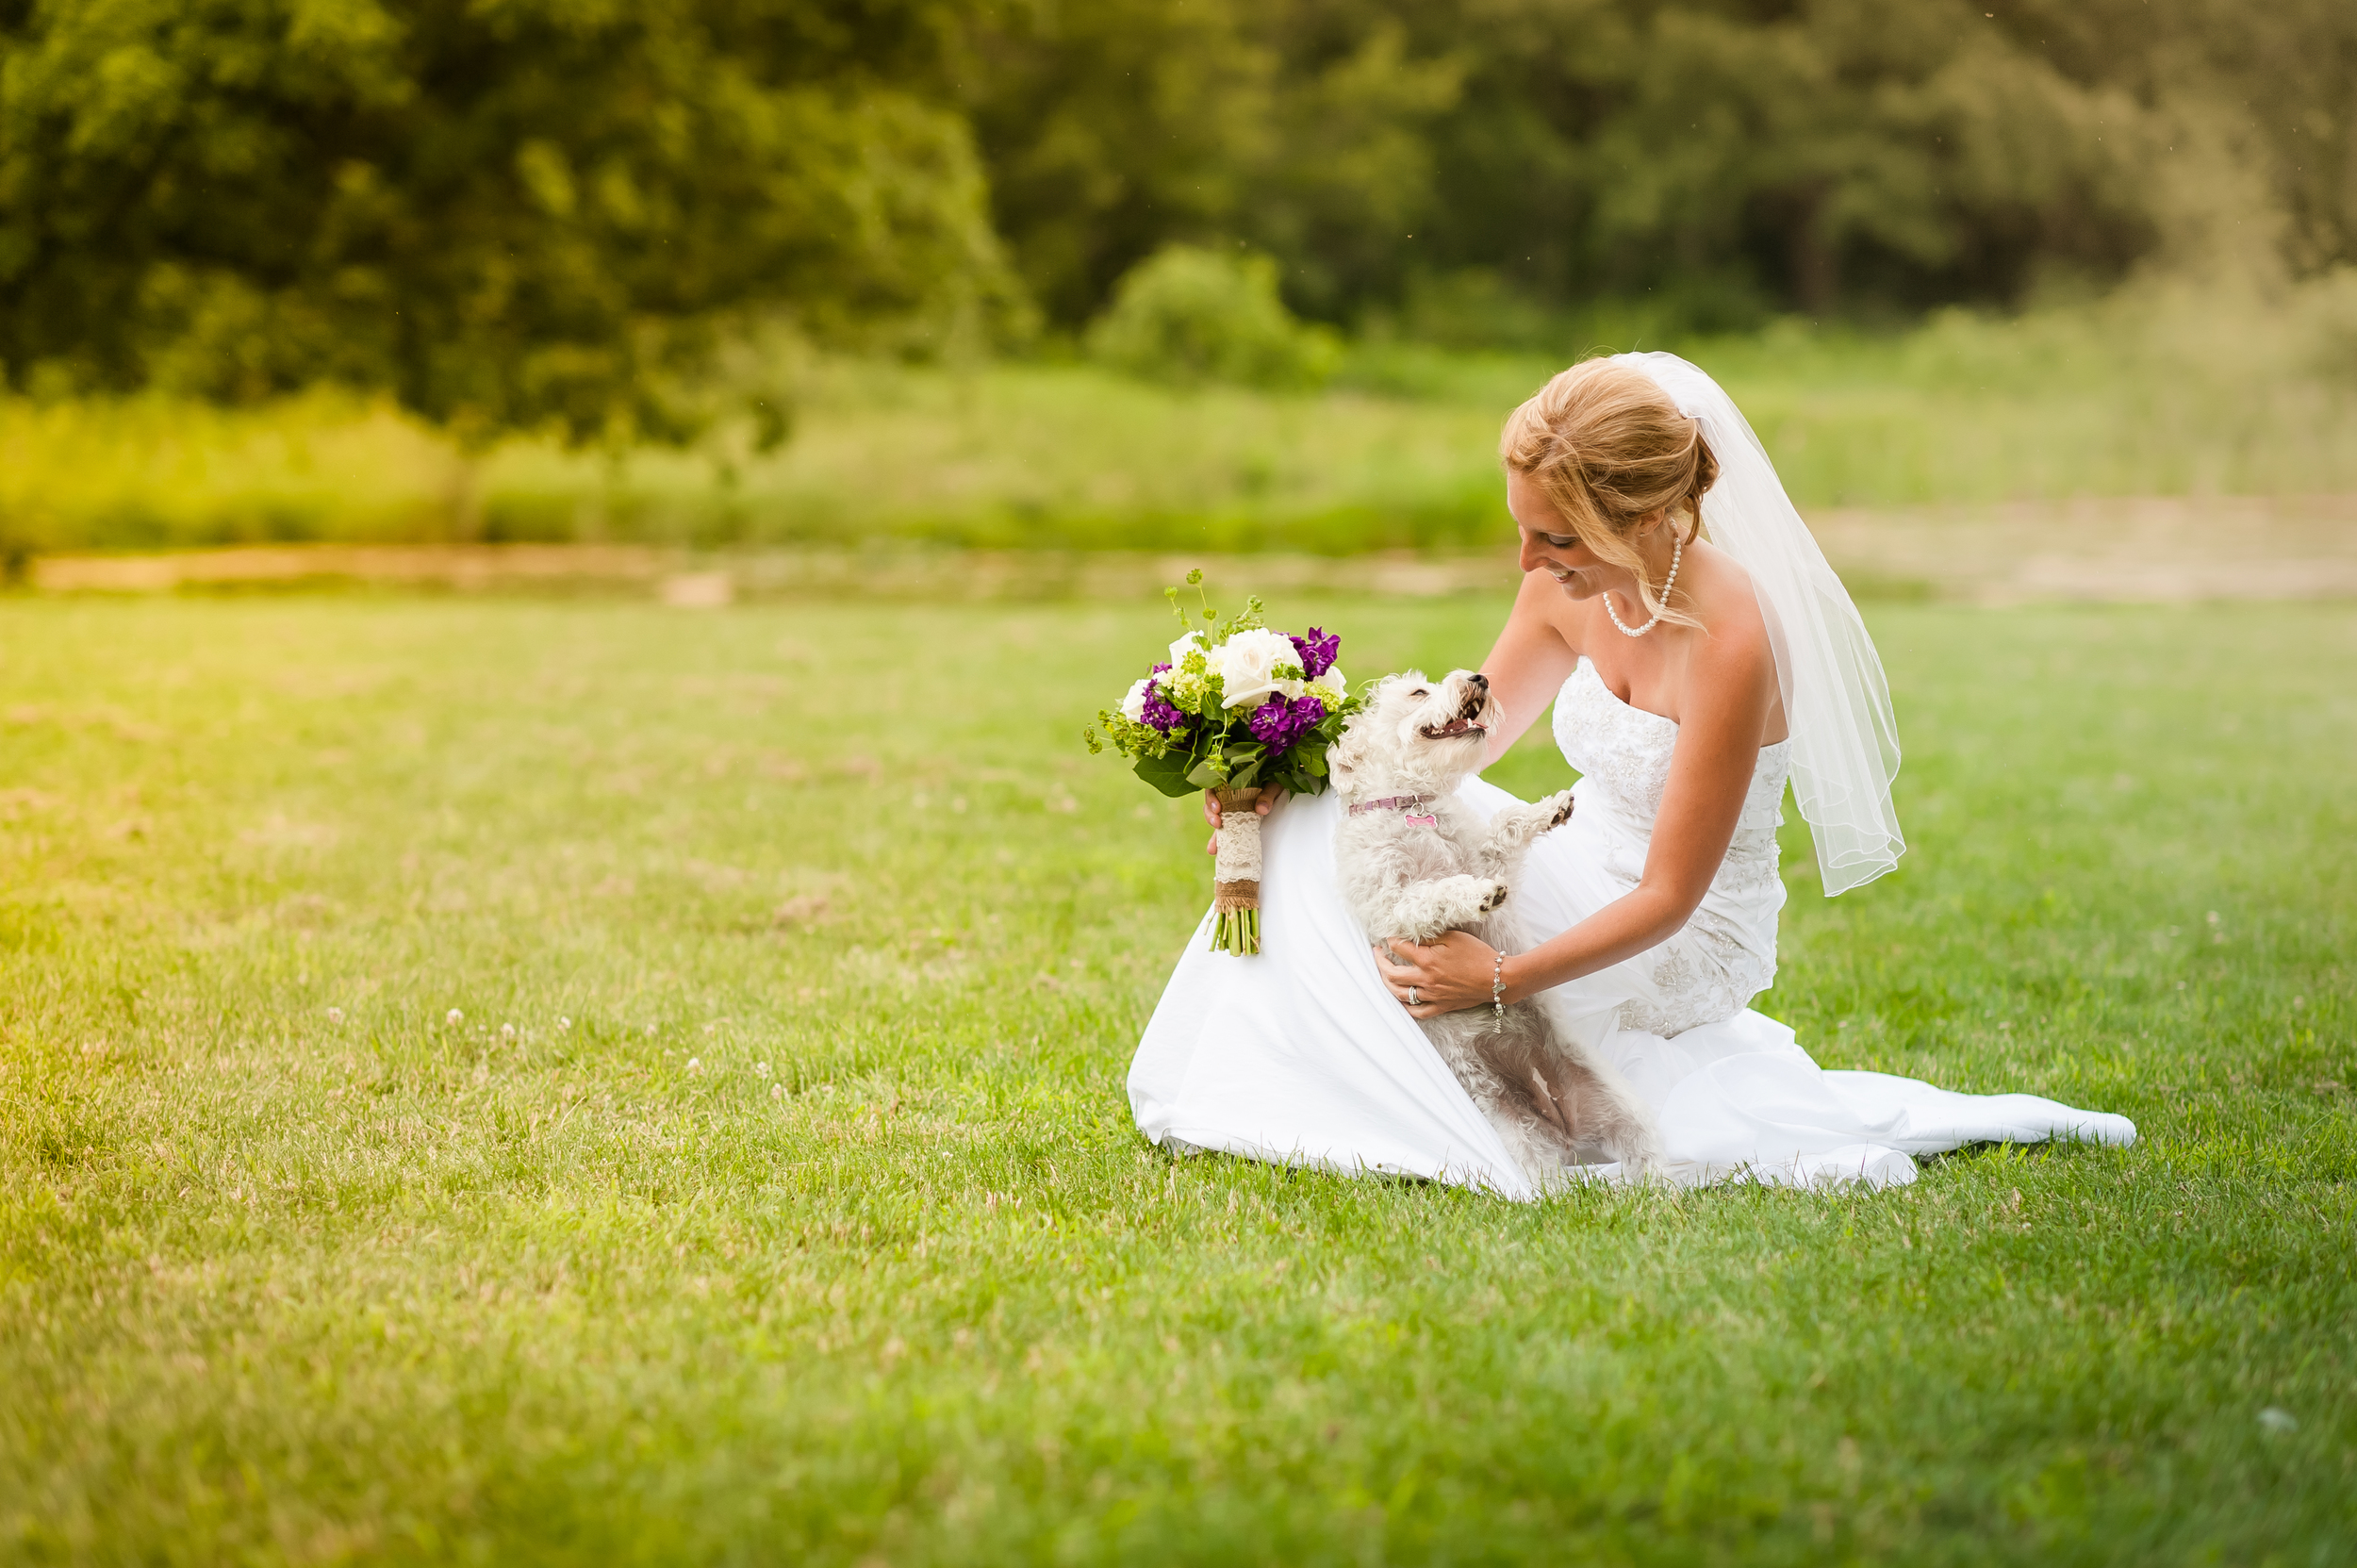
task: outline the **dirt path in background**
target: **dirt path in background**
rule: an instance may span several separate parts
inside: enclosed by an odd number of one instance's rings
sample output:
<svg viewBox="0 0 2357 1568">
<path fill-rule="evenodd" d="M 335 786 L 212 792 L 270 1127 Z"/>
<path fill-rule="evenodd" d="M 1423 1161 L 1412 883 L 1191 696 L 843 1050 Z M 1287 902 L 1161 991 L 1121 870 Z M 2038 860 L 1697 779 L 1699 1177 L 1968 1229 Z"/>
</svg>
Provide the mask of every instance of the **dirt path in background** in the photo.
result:
<svg viewBox="0 0 2357 1568">
<path fill-rule="evenodd" d="M 1154 593 L 1201 565 L 1215 583 L 1265 594 L 1313 589 L 1418 597 L 1512 589 L 1516 575 L 1510 555 L 1220 556 L 1141 553 L 962 552 L 893 545 L 867 550 L 779 549 L 699 556 L 652 547 L 606 545 L 378 546 L 315 545 L 240 548 L 141 555 L 51 555 L 31 561 L 27 577 L 40 591 L 159 592 L 340 581 L 469 591 L 577 588 L 648 594 L 684 607 L 712 607 L 741 598 L 845 596 L 971 600 L 1130 597 Z M 2139 498 L 1975 507 L 1817 510 L 1809 520 L 1828 556 L 1861 599 L 1910 598 L 1992 604 L 2047 602 L 2173 602 L 2357 598 L 2357 495 L 2288 498 Z"/>
<path fill-rule="evenodd" d="M 1865 592 L 1912 591 L 1941 599 L 1994 604 L 2045 601 L 2176 602 L 2202 601 L 2273 601 L 2357 597 L 2357 495 L 2282 498 L 2143 498 L 1899 511 L 1827 510 L 1809 520 L 1829 558 Z"/>
</svg>

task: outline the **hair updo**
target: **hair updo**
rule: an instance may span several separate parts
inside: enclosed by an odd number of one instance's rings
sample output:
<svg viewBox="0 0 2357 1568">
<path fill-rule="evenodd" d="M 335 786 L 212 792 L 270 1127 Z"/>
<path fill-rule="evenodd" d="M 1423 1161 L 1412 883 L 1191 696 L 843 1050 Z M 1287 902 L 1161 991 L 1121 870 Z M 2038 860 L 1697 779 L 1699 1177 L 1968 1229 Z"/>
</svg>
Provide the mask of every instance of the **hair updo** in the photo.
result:
<svg viewBox="0 0 2357 1568">
<path fill-rule="evenodd" d="M 1509 415 L 1501 436 L 1500 455 L 1507 469 L 1526 475 L 1563 516 L 1578 538 L 1601 558 L 1634 573 L 1645 612 L 1692 626 L 1700 623 L 1657 600 L 1634 537 L 1640 523 L 1656 513 L 1688 513 L 1687 543 L 1702 535 L 1702 498 L 1718 478 L 1718 465 L 1696 422 L 1680 412 L 1669 395 L 1644 371 L 1603 357 L 1585 360 L 1558 373 Z"/>
</svg>

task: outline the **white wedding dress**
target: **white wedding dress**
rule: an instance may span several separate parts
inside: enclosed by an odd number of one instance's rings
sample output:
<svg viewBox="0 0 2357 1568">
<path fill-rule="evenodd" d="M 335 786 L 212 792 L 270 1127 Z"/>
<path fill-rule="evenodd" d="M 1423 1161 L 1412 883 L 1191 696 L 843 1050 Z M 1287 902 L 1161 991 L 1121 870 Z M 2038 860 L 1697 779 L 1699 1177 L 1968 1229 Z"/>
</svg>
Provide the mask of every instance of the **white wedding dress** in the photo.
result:
<svg viewBox="0 0 2357 1568">
<path fill-rule="evenodd" d="M 1537 1193 L 1411 1019 L 1382 985 L 1367 940 L 1338 894 L 1331 851 L 1341 809 L 1332 794 L 1288 801 L 1263 826 L 1262 952 L 1245 959 L 1207 950 L 1208 917 L 1182 955 L 1140 1044 L 1128 1081 L 1137 1126 L 1157 1144 L 1346 1172 L 1379 1171 L 1473 1185 L 1522 1199 Z M 1915 1156 L 1973 1144 L 2069 1138 L 2124 1146 L 2136 1135 L 2130 1120 L 2027 1095 L 1971 1096 L 1878 1072 L 1821 1070 L 1787 1028 L 1747 1006 L 1774 978 L 1775 919 L 1785 899 L 1775 838 L 1791 747 L 1763 748 L 1731 848 L 1702 904 L 1680 933 L 1650 951 L 1539 996 L 1557 1028 L 1591 1039 L 1656 1116 L 1671 1180 L 1904 1183 L 1916 1178 Z M 1536 843 L 1508 902 L 1531 942 L 1569 928 L 1638 885 L 1678 730 L 1674 721 L 1622 702 L 1583 659 L 1555 703 L 1556 739 L 1580 778 L 1572 820 Z M 1459 797 L 1491 812 L 1513 797 L 1474 779 Z M 1567 1175 L 1613 1180 L 1618 1167 L 1596 1165 Z"/>
</svg>

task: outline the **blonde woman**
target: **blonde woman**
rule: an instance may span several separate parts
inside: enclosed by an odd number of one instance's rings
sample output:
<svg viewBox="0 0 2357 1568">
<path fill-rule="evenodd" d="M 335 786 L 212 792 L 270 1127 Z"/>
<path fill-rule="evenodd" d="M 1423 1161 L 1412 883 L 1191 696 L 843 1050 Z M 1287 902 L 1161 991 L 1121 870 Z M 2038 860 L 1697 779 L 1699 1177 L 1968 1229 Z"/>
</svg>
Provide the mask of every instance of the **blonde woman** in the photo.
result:
<svg viewBox="0 0 2357 1568">
<path fill-rule="evenodd" d="M 1528 998 L 1596 1048 L 1655 1116 L 1673 1180 L 1910 1181 L 1916 1156 L 1980 1141 L 2134 1140 L 2131 1122 L 2026 1095 L 1971 1097 L 1882 1074 L 1820 1070 L 1786 1028 L 1749 1007 L 1774 977 L 1776 919 L 1785 899 L 1774 836 L 1787 783 L 1810 827 L 1827 897 L 1887 872 L 1905 848 L 1889 795 L 1900 754 L 1881 664 L 1854 605 L 1791 506 L 1752 430 L 1715 381 L 1676 356 L 1654 353 L 1589 360 L 1559 374 L 1508 418 L 1501 447 L 1525 580 L 1483 669 L 1508 719 L 1488 738 L 1488 758 L 1500 758 L 1552 699 L 1555 737 L 1581 777 L 1572 821 L 1538 844 L 1513 891 L 1528 948 L 1503 955 L 1467 933 L 1371 952 L 1334 888 L 1334 797 L 1289 802 L 1264 827 L 1263 953 L 1244 961 L 1188 947 L 1149 1024 L 1129 1077 L 1138 1126 L 1157 1143 L 1346 1170 L 1373 1169 L 1475 1184 L 1521 1197 L 1535 1191 L 1410 1020 L 1464 1008 Z M 1475 779 L 1459 798 L 1492 811 L 1512 798 Z"/>
</svg>

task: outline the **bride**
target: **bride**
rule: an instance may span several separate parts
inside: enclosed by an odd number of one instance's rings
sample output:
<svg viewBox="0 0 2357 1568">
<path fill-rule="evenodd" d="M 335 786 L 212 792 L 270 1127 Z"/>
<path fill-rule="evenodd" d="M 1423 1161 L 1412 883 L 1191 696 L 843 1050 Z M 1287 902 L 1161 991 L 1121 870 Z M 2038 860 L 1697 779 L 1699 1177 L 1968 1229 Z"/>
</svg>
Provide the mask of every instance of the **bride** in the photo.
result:
<svg viewBox="0 0 2357 1568">
<path fill-rule="evenodd" d="M 1571 821 L 1535 845 L 1509 900 L 1526 941 L 1504 958 L 1467 933 L 1374 951 L 1341 900 L 1333 867 L 1336 794 L 1289 801 L 1263 825 L 1262 952 L 1247 959 L 1208 951 L 1200 929 L 1181 957 L 1136 1052 L 1128 1085 L 1139 1129 L 1159 1144 L 1344 1171 L 1377 1170 L 1484 1187 L 1518 1198 L 1537 1192 L 1412 1020 L 1490 1003 L 1501 971 L 1507 999 L 1534 999 L 1556 1030 L 1588 1041 L 1656 1118 L 1670 1180 L 1902 1183 L 1915 1179 L 1915 1156 L 1984 1141 L 2134 1141 L 2132 1122 L 2028 1095 L 1970 1096 L 1883 1073 L 1821 1070 L 1787 1028 L 1748 1006 L 1774 979 L 1776 917 L 1785 899 L 1774 837 L 1787 780 L 1812 832 L 1827 897 L 1889 871 L 1904 848 L 1889 793 L 1900 751 L 1879 658 L 1849 597 L 1792 507 L 1756 437 L 1718 384 L 1686 360 L 1656 352 L 1589 360 L 1560 373 L 1508 418 L 1501 446 L 1525 579 L 1483 671 L 1508 718 L 1488 739 L 1487 761 L 1503 757 L 1552 693 L 1554 737 L 1580 777 Z M 1492 813 L 1513 798 L 1475 778 L 1459 799 Z M 1617 1166 L 1572 1173 L 1611 1180 Z"/>
</svg>

